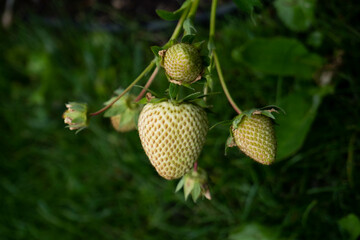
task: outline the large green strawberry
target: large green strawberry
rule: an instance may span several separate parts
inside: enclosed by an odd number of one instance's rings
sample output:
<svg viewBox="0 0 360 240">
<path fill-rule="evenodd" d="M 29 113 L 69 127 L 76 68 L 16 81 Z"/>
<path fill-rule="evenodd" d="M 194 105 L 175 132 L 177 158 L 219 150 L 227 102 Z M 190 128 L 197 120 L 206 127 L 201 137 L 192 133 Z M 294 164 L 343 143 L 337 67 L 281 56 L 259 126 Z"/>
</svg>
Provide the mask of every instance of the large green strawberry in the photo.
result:
<svg viewBox="0 0 360 240">
<path fill-rule="evenodd" d="M 274 128 L 273 123 L 273 119 L 264 115 L 260 114 L 253 114 L 249 116 L 246 115 L 242 116 L 241 120 L 236 127 L 232 126 L 232 134 L 235 142 L 238 147 L 242 151 L 248 156 L 260 163 L 268 165 L 275 161 L 276 153 L 276 140 Z"/>
<path fill-rule="evenodd" d="M 168 75 L 170 81 L 180 84 L 185 83 L 191 83 L 201 78 L 201 74 L 203 70 L 202 62 L 200 54 L 196 47 L 192 45 L 184 43 L 178 43 L 169 48 L 165 53 L 163 60 L 163 64 L 167 75 Z"/>
<path fill-rule="evenodd" d="M 202 108 L 196 105 L 188 103 L 174 104 L 170 100 L 158 103 L 149 103 L 145 105 L 139 117 L 138 128 L 140 139 L 143 147 L 150 161 L 160 175 L 168 180 L 182 177 L 187 172 L 191 169 L 194 163 L 198 158 L 205 142 L 208 127 L 207 114 Z"/>
</svg>

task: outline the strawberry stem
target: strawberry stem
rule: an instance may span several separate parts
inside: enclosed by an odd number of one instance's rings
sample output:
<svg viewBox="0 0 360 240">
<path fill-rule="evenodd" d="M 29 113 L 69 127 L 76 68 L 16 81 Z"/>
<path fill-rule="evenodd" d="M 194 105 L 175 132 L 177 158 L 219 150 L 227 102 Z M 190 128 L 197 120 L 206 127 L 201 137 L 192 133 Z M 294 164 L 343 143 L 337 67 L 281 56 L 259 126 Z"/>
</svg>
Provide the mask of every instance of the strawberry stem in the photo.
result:
<svg viewBox="0 0 360 240">
<path fill-rule="evenodd" d="M 144 70 L 129 86 L 119 95 L 109 104 L 103 108 L 94 113 L 90 113 L 90 116 L 95 116 L 101 113 L 102 113 L 108 109 L 124 95 L 139 81 L 155 66 L 155 60 L 152 60 L 150 63 Z"/>
<path fill-rule="evenodd" d="M 232 98 L 229 92 L 223 76 L 219 60 L 217 55 L 215 46 L 213 44 L 213 48 L 211 49 L 211 53 L 210 57 L 212 58 L 213 57 L 221 85 L 226 96 L 229 102 L 235 111 L 239 114 L 242 112 Z M 209 41 L 210 42 L 214 44 L 215 26 L 216 20 L 216 16 L 217 0 L 212 0 L 211 11 L 210 20 Z"/>
<path fill-rule="evenodd" d="M 194 164 L 194 168 L 193 166 L 195 172 L 197 172 L 198 168 L 198 164 L 197 160 Z"/>
<path fill-rule="evenodd" d="M 142 98 L 152 83 L 156 76 L 159 70 L 160 66 L 157 66 L 154 70 L 151 76 L 147 82 L 143 89 L 140 93 L 136 98 L 134 101 L 137 102 Z"/>
<path fill-rule="evenodd" d="M 240 109 L 234 101 L 231 96 L 226 85 L 222 72 L 219 60 L 217 54 L 215 50 L 213 50 L 213 54 L 216 68 L 218 73 L 219 79 L 224 92 L 229 102 L 235 111 L 239 114 L 241 114 L 242 111 Z"/>
</svg>

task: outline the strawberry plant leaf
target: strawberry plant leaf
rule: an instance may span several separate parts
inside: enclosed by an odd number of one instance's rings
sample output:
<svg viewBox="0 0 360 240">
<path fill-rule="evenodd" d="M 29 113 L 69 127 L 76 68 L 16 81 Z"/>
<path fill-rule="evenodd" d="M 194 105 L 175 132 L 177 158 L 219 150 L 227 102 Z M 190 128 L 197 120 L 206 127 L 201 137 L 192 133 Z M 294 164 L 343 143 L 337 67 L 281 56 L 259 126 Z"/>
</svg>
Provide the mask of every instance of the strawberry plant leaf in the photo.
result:
<svg viewBox="0 0 360 240">
<path fill-rule="evenodd" d="M 184 35 L 184 36 L 181 41 L 183 43 L 193 44 L 191 43 L 194 41 L 195 37 L 195 35 Z"/>
<path fill-rule="evenodd" d="M 267 111 L 262 111 L 261 114 L 270 118 L 274 119 L 275 121 L 275 118 L 273 114 L 271 112 Z"/>
<path fill-rule="evenodd" d="M 183 86 L 194 91 L 195 90 L 192 86 L 191 88 L 191 84 L 186 83 L 182 83 L 182 87 Z"/>
<path fill-rule="evenodd" d="M 183 25 L 184 33 L 184 35 L 194 35 L 197 31 L 194 25 L 193 24 L 192 20 L 189 18 L 188 18 L 184 21 Z"/>
<path fill-rule="evenodd" d="M 297 40 L 298 39 L 280 37 L 270 39 L 260 38 L 250 40 L 241 47 L 233 50 L 232 55 L 235 60 L 243 63 L 254 70 L 265 74 L 283 76 L 292 76 L 304 79 L 311 79 L 315 72 L 322 67 L 324 61 L 319 55 L 309 52 L 302 43 Z"/>
<path fill-rule="evenodd" d="M 170 99 L 174 100 L 175 98 L 176 100 L 179 90 L 179 85 L 172 83 L 170 83 L 169 87 L 169 91 L 168 91 Z"/>
<path fill-rule="evenodd" d="M 298 32 L 306 31 L 311 25 L 313 21 L 315 8 L 316 0 L 299 0 L 295 1 L 291 0 L 275 0 L 274 5 L 278 16 L 281 20 L 290 30 Z"/>
<path fill-rule="evenodd" d="M 151 49 L 155 56 L 156 57 L 161 57 L 159 55 L 159 51 L 163 50 L 161 47 L 157 46 L 152 46 Z"/>
<path fill-rule="evenodd" d="M 351 213 L 344 217 L 339 220 L 338 223 L 341 229 L 347 232 L 350 237 L 349 239 L 352 240 L 357 240 L 360 235 L 360 221 L 358 217 L 355 214 Z"/>
<path fill-rule="evenodd" d="M 199 197 L 200 197 L 201 191 L 201 187 L 199 182 L 197 180 L 194 185 L 193 189 L 191 193 L 193 201 L 196 202 Z"/>
<path fill-rule="evenodd" d="M 213 90 L 213 79 L 211 74 L 207 74 L 206 73 L 205 78 L 207 82 L 207 86 L 212 90 Z"/>
<path fill-rule="evenodd" d="M 177 192 L 182 188 L 183 188 L 185 181 L 185 177 L 186 176 L 182 177 L 180 181 L 178 182 L 175 192 Z"/>
<path fill-rule="evenodd" d="M 178 10 L 172 12 L 164 10 L 159 10 L 161 9 L 156 10 L 157 15 L 161 18 L 168 21 L 174 21 L 179 19 L 183 11 L 184 10 L 188 7 L 189 7 L 192 1 L 190 0 L 186 0 Z"/>
<path fill-rule="evenodd" d="M 195 48 L 199 49 L 197 50 L 201 49 L 202 45 L 206 42 L 205 41 L 201 41 L 199 42 L 193 43 L 193 46 L 195 46 Z"/>
<path fill-rule="evenodd" d="M 225 144 L 225 149 L 224 154 L 226 157 L 228 149 L 232 147 L 236 146 L 236 145 L 232 132 L 230 127 L 230 134 Z"/>
<path fill-rule="evenodd" d="M 184 196 L 186 201 L 187 199 L 194 187 L 195 182 L 192 178 L 188 177 L 187 177 L 184 184 Z"/>
<path fill-rule="evenodd" d="M 235 129 L 237 129 L 239 124 L 240 123 L 242 119 L 245 115 L 244 113 L 241 114 L 235 117 L 232 121 L 232 127 Z"/>
<path fill-rule="evenodd" d="M 216 126 L 223 125 L 229 125 L 230 126 L 232 122 L 232 120 L 226 120 L 219 122 L 215 124 L 209 128 L 209 131 L 216 127 Z"/>
</svg>

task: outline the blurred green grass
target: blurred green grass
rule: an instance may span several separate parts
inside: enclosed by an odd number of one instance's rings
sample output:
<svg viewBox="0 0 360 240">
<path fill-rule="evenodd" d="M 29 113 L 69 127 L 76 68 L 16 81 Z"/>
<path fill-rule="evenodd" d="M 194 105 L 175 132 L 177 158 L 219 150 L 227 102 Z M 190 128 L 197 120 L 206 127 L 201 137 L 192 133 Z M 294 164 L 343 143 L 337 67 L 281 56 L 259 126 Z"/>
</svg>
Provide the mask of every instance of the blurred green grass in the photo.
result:
<svg viewBox="0 0 360 240">
<path fill-rule="evenodd" d="M 358 70 L 359 56 L 359 25 L 352 21 L 359 7 L 337 6 L 336 1 L 327 2 L 319 1 L 313 28 L 323 33 L 324 41 L 318 49 L 307 44 L 307 48 L 329 59 L 335 50 L 342 49 L 345 53 L 341 68 L 332 80 L 334 93 L 324 97 L 312 126 L 300 151 L 269 167 L 260 166 L 233 149 L 224 157 L 224 143 L 228 135 L 228 128 L 220 126 L 210 131 L 199 164 L 209 172 L 213 201 L 185 202 L 182 195 L 174 193 L 176 182 L 161 179 L 150 164 L 142 149 L 136 132 L 121 134 L 114 132 L 107 120 L 100 117 L 92 119 L 90 128 L 76 135 L 65 128 L 61 116 L 66 102 L 75 100 L 88 102 L 92 110 L 96 110 L 119 86 L 124 87 L 130 83 L 152 57 L 149 47 L 158 43 L 153 39 L 166 39 L 164 32 L 156 38 L 143 33 L 143 29 L 134 23 L 130 30 L 119 34 L 104 31 L 79 29 L 69 24 L 62 28 L 49 27 L 41 23 L 35 16 L 26 23 L 17 20 L 11 30 L 0 30 L 0 101 L 2 141 L 0 155 L 0 239 L 256 239 L 253 232 L 259 232 L 258 239 L 349 239 L 346 231 L 337 222 L 350 213 L 360 216 L 359 171 L 359 125 L 360 115 Z M 240 13 L 228 16 L 218 22 L 217 45 L 224 72 L 232 93 L 238 104 L 244 109 L 276 103 L 278 78 L 260 74 L 235 61 L 231 56 L 233 50 L 248 40 L 257 37 L 272 37 L 280 35 L 306 41 L 306 34 L 290 32 L 274 14 L 271 4 L 265 4 L 256 25 Z M 235 116 L 224 96 L 220 95 L 209 101 L 214 105 L 210 120 L 212 124 Z M 302 89 L 310 92 L 317 86 L 313 81 L 305 82 L 295 77 L 285 77 L 282 86 L 283 95 Z M 151 88 L 165 90 L 167 82 L 162 74 Z M 200 39 L 207 39 L 206 29 L 200 28 Z M 214 89 L 221 90 L 215 77 Z M 133 89 L 134 94 L 141 89 Z"/>
</svg>

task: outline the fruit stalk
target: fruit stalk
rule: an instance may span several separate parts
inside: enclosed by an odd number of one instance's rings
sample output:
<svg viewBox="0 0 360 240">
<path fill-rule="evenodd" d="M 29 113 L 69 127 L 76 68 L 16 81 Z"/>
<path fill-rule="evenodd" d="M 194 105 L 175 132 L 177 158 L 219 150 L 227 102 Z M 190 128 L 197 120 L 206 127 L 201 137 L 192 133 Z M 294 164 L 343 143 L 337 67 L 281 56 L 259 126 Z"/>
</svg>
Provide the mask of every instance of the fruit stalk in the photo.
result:
<svg viewBox="0 0 360 240">
<path fill-rule="evenodd" d="M 218 58 L 217 54 L 214 49 L 213 52 L 213 54 L 216 68 L 218 73 L 219 79 L 224 92 L 229 102 L 235 111 L 239 114 L 241 114 L 242 111 L 240 109 L 234 101 L 231 96 L 226 85 L 222 72 L 220 64 Z"/>
<path fill-rule="evenodd" d="M 155 65 L 155 60 L 152 60 L 150 63 L 144 70 L 129 86 L 119 95 L 109 104 L 103 108 L 96 112 L 92 113 L 90 113 L 90 116 L 95 116 L 107 110 L 108 109 L 124 95 L 138 82 L 144 77 L 144 75 L 148 73 Z"/>
<path fill-rule="evenodd" d="M 213 45 L 213 49 L 211 51 L 211 57 L 213 57 L 221 85 L 226 96 L 229 102 L 235 111 L 239 114 L 242 112 L 232 98 L 229 92 L 223 76 L 223 75 L 216 51 L 216 49 Z M 215 26 L 216 20 L 216 16 L 217 0 L 212 0 L 211 10 L 210 21 L 209 40 L 212 44 L 214 44 Z"/>
<path fill-rule="evenodd" d="M 152 83 L 156 76 L 159 70 L 160 66 L 157 66 L 154 70 L 151 76 L 147 82 L 143 89 L 140 93 L 136 98 L 134 101 L 137 102 L 142 98 Z"/>
</svg>

